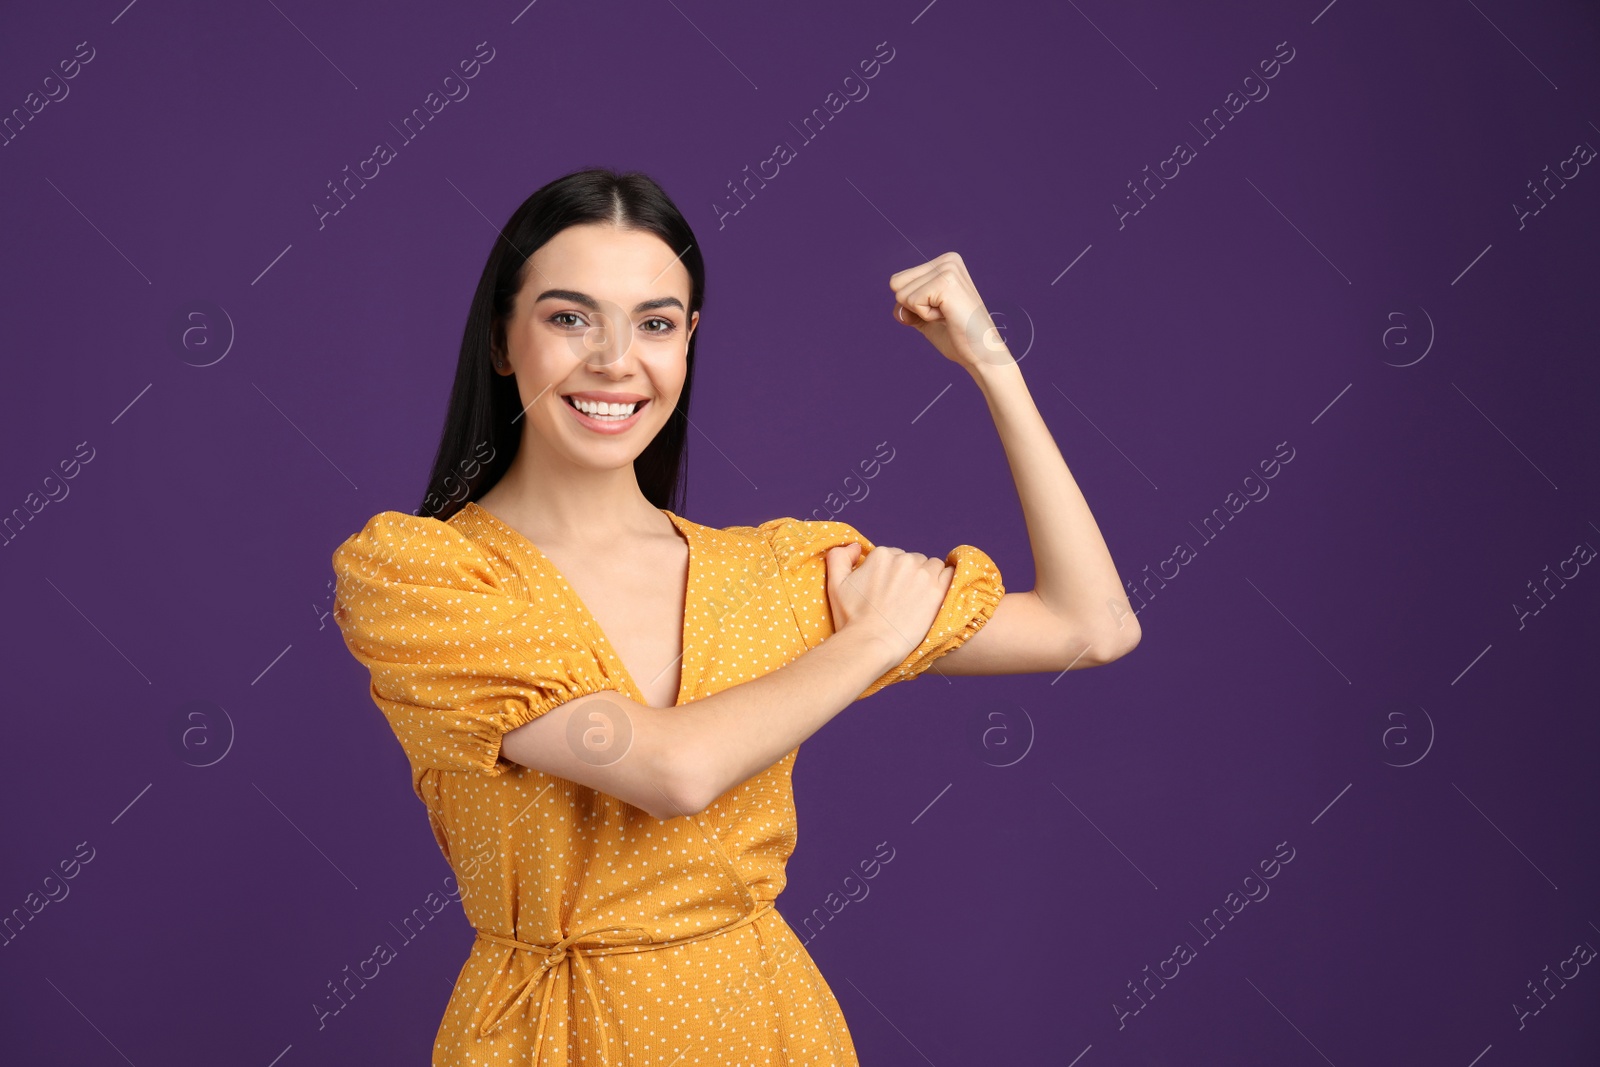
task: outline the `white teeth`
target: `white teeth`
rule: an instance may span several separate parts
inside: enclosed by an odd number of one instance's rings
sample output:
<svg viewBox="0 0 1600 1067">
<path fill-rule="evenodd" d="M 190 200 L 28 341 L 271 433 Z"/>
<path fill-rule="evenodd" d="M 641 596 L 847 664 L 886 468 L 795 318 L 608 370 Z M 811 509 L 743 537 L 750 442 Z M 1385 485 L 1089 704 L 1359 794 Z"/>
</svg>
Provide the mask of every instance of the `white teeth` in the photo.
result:
<svg viewBox="0 0 1600 1067">
<path fill-rule="evenodd" d="M 631 416 L 638 406 L 638 402 L 621 403 L 598 402 L 569 396 L 570 403 L 582 412 L 594 418 L 619 421 Z"/>
</svg>

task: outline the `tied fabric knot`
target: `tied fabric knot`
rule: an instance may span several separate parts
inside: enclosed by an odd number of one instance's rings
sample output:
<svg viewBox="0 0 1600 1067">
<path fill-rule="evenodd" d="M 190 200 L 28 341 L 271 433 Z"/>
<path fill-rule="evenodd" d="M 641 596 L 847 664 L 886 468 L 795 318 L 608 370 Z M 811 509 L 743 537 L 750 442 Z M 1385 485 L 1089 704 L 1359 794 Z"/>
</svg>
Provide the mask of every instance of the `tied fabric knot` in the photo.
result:
<svg viewBox="0 0 1600 1067">
<path fill-rule="evenodd" d="M 507 1014 L 528 998 L 547 976 L 551 979 L 544 984 L 531 1062 L 537 1064 L 549 1013 L 549 1005 L 556 983 L 556 969 L 572 961 L 582 981 L 597 1020 L 601 1022 L 601 1009 L 586 967 L 582 962 L 583 955 L 633 946 L 621 945 L 593 945 L 582 951 L 578 943 L 604 933 L 634 930 L 648 939 L 650 934 L 643 926 L 627 925 L 598 928 L 569 936 L 549 947 L 521 942 L 515 939 L 480 932 L 478 936 L 513 948 L 541 953 L 545 957 L 538 968 L 523 978 L 509 999 L 484 1018 L 478 1029 L 480 1038 L 486 1036 L 498 1027 Z M 602 1063 L 609 1063 L 608 1037 L 602 1024 Z M 480 1015 L 483 1007 L 482 999 L 479 1006 Z M 493 988 L 485 993 L 485 1001 Z"/>
<path fill-rule="evenodd" d="M 765 901 L 751 911 L 726 925 L 683 937 L 655 940 L 645 927 L 635 924 L 601 927 L 568 936 L 549 946 L 528 943 L 509 937 L 477 931 L 478 937 L 513 949 L 534 952 L 544 957 L 538 967 L 520 980 L 508 998 L 485 1015 L 485 1007 L 494 992 L 494 981 L 479 1001 L 477 1013 L 481 1020 L 476 1030 L 480 1038 L 486 1037 L 500 1026 L 508 1014 L 532 996 L 538 986 L 544 985 L 530 1063 L 538 1065 L 548 1020 L 550 1005 L 560 968 L 566 967 L 569 983 L 574 973 L 581 982 L 590 1003 L 602 1041 L 602 1064 L 609 1064 L 609 1040 L 601 1007 L 588 967 L 583 961 L 587 956 L 652 950 L 690 943 L 728 932 L 755 921 L 774 909 L 775 901 Z M 588 943 L 599 934 L 633 932 L 644 937 L 645 941 Z M 757 927 L 763 956 L 767 955 L 765 940 Z"/>
</svg>

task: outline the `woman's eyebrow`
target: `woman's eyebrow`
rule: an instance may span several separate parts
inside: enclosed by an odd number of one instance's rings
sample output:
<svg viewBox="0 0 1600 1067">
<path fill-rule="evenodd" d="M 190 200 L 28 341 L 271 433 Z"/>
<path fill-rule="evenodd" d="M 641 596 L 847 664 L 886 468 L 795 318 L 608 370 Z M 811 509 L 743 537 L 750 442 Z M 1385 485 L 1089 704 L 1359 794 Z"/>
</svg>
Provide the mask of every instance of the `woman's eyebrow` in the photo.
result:
<svg viewBox="0 0 1600 1067">
<path fill-rule="evenodd" d="M 599 311 L 599 304 L 593 297 L 577 291 L 560 289 L 549 289 L 540 293 L 534 303 L 550 299 L 563 300 L 579 304 L 590 310 Z M 672 307 L 683 311 L 683 304 L 677 297 L 666 296 L 640 302 L 633 309 L 634 313 L 661 308 Z"/>
</svg>

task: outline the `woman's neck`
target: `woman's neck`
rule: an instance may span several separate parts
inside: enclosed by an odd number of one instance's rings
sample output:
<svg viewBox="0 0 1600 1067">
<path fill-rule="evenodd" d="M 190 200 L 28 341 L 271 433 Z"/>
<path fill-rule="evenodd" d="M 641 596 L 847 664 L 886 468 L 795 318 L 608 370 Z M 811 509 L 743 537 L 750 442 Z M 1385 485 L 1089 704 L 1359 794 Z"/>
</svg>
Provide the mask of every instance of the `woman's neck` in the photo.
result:
<svg viewBox="0 0 1600 1067">
<path fill-rule="evenodd" d="M 520 452 L 501 479 L 481 498 L 480 504 L 538 543 L 610 544 L 629 531 L 654 532 L 668 521 L 641 491 L 632 464 L 617 468 L 599 470 L 574 466 L 553 457 L 525 463 L 526 450 Z"/>
</svg>

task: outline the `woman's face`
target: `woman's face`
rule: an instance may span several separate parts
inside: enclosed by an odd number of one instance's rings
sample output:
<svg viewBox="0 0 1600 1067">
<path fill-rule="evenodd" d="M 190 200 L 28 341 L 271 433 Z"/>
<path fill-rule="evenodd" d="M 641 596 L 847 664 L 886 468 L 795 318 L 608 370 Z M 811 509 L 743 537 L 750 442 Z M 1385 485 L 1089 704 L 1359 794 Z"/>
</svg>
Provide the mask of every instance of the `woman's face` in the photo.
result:
<svg viewBox="0 0 1600 1067">
<path fill-rule="evenodd" d="M 515 375 L 528 426 L 524 434 L 536 434 L 542 445 L 579 466 L 608 469 L 631 464 L 666 423 L 679 398 L 686 373 L 687 344 L 700 316 L 688 317 L 691 280 L 675 251 L 653 234 L 620 229 L 608 223 L 576 225 L 563 230 L 536 251 L 525 270 L 525 281 L 505 324 L 506 360 L 496 371 Z"/>
</svg>

